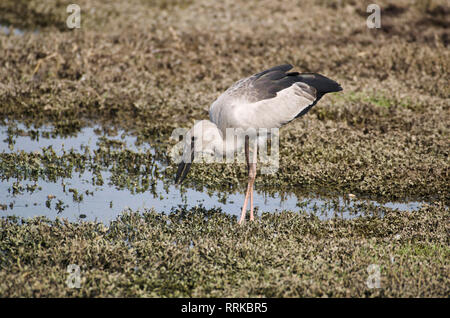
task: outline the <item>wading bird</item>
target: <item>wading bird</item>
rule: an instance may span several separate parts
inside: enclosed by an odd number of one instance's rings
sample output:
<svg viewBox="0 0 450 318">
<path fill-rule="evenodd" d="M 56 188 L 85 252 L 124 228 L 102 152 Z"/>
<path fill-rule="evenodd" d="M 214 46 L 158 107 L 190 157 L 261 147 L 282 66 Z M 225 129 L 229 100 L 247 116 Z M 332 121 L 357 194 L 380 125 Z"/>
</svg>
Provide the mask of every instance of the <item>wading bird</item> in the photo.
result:
<svg viewBox="0 0 450 318">
<path fill-rule="evenodd" d="M 253 186 L 256 175 L 256 164 L 258 145 L 265 141 L 257 138 L 251 147 L 249 136 L 244 135 L 236 141 L 225 137 L 230 128 L 246 131 L 250 129 L 273 128 L 278 128 L 307 113 L 320 99 L 326 93 L 342 91 L 341 86 L 336 82 L 322 75 L 315 73 L 309 73 L 287 72 L 294 67 L 289 64 L 274 67 L 238 81 L 229 88 L 214 101 L 209 110 L 210 120 L 203 120 L 197 123 L 186 135 L 182 159 L 178 167 L 175 180 L 176 184 L 181 184 L 187 174 L 194 159 L 196 153 L 206 153 L 212 155 L 221 155 L 232 152 L 239 151 L 244 145 L 248 174 L 248 184 L 239 224 L 245 221 L 248 200 L 250 196 L 250 220 L 254 220 L 253 209 Z M 252 152 L 250 157 L 250 147 Z"/>
</svg>

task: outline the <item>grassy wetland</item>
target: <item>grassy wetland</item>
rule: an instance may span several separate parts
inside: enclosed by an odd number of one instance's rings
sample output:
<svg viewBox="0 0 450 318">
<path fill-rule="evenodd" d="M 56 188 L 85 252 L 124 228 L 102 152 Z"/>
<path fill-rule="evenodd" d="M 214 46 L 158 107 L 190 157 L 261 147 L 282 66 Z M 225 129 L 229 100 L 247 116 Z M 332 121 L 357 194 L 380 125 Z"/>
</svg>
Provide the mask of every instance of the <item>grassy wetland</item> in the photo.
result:
<svg viewBox="0 0 450 318">
<path fill-rule="evenodd" d="M 74 1 L 5 0 L 0 5 L 0 297 L 446 297 L 450 294 L 449 141 L 450 106 L 449 75 L 449 8 L 446 1 L 377 1 L 381 8 L 381 29 L 368 29 L 366 23 L 368 1 L 224 1 L 180 0 L 76 1 L 81 9 L 81 28 L 68 29 L 66 7 Z M 220 93 L 240 78 L 281 63 L 292 63 L 299 72 L 318 72 L 336 80 L 345 90 L 325 96 L 308 114 L 280 129 L 280 165 L 276 174 L 256 177 L 257 221 L 240 226 L 236 223 L 246 184 L 245 165 L 194 165 L 181 190 L 172 184 L 176 168 L 168 153 L 177 141 L 169 139 L 174 128 L 193 126 L 194 121 L 207 118 L 209 105 Z M 80 267 L 80 288 L 69 288 L 67 267 L 74 263 Z M 379 288 L 371 288 L 367 283 L 374 274 L 367 270 L 373 264 L 379 269 Z"/>
</svg>

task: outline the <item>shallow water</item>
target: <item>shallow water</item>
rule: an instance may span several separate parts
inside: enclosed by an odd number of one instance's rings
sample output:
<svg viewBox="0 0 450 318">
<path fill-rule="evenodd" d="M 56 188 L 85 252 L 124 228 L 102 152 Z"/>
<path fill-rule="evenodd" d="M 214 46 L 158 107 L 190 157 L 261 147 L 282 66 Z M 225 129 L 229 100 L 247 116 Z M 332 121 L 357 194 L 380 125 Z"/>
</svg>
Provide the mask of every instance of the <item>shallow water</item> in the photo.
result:
<svg viewBox="0 0 450 318">
<path fill-rule="evenodd" d="M 9 26 L 1 25 L 0 23 L 0 33 L 3 33 L 9 35 L 11 32 L 11 28 Z M 24 33 L 24 31 L 20 29 L 16 28 L 12 28 L 12 31 L 14 35 L 23 35 Z M 37 32 L 36 30 L 35 32 Z"/>
<path fill-rule="evenodd" d="M 172 183 L 159 177 L 158 170 L 164 170 L 165 164 L 156 160 L 155 151 L 148 143 L 137 144 L 137 138 L 121 130 L 107 133 L 98 126 L 82 128 L 80 132 L 67 136 L 62 136 L 55 132 L 52 127 L 28 128 L 22 124 L 8 123 L 8 126 L 0 126 L 0 154 L 16 153 L 51 152 L 60 157 L 69 153 L 92 154 L 101 147 L 105 147 L 105 140 L 118 151 L 126 150 L 136 153 L 147 153 L 153 160 L 148 180 L 144 180 L 142 176 L 134 179 L 123 179 L 125 174 L 117 172 L 114 164 L 102 166 L 99 173 L 104 182 L 99 185 L 92 169 L 72 170 L 69 177 L 48 177 L 41 175 L 35 180 L 31 178 L 13 177 L 6 178 L 5 171 L 0 170 L 0 216 L 13 215 L 27 217 L 42 215 L 52 218 L 59 216 L 72 221 L 80 219 L 101 221 L 107 223 L 115 218 L 125 209 L 140 210 L 152 208 L 159 212 L 169 212 L 180 205 L 190 207 L 202 205 L 206 208 L 221 208 L 224 212 L 239 216 L 244 197 L 244 193 L 203 192 L 188 188 L 175 187 Z M 271 212 L 286 210 L 313 213 L 324 219 L 336 216 L 346 218 L 352 218 L 360 215 L 369 208 L 375 215 L 383 216 L 376 209 L 381 206 L 407 211 L 418 210 L 424 202 L 390 202 L 382 204 L 372 200 L 349 199 L 343 196 L 327 197 L 312 195 L 300 197 L 287 193 L 276 193 L 271 195 L 261 192 L 255 192 L 254 204 L 260 211 Z M 151 183 L 143 188 L 143 183 Z"/>
</svg>

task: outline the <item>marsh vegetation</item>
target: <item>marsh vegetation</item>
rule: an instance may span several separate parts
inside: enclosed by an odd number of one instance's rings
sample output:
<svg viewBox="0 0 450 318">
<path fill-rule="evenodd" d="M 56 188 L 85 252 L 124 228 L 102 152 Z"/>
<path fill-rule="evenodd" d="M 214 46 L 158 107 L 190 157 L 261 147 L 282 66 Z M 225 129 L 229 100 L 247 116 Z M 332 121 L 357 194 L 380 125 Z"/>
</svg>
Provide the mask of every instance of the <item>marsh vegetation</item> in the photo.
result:
<svg viewBox="0 0 450 318">
<path fill-rule="evenodd" d="M 2 1 L 0 7 L 0 154 L 0 296 L 14 296 L 239 296 L 288 297 L 311 296 L 401 296 L 449 296 L 449 122 L 449 7 L 445 1 L 380 1 L 382 22 L 381 29 L 367 29 L 367 3 L 352 1 L 219 1 L 76 1 L 81 9 L 81 29 L 67 29 L 66 1 Z M 182 189 L 173 187 L 176 166 L 167 154 L 176 141 L 169 138 L 174 128 L 192 126 L 195 120 L 207 118 L 209 104 L 233 82 L 255 72 L 289 61 L 300 72 L 319 72 L 338 81 L 345 91 L 325 98 L 306 115 L 280 130 L 280 168 L 275 174 L 256 178 L 258 222 L 236 225 L 246 179 L 246 166 L 220 164 L 194 165 Z M 68 264 L 80 264 L 82 281 L 80 289 L 66 288 Z M 377 263 L 381 269 L 381 288 L 367 288 L 368 265 Z"/>
</svg>

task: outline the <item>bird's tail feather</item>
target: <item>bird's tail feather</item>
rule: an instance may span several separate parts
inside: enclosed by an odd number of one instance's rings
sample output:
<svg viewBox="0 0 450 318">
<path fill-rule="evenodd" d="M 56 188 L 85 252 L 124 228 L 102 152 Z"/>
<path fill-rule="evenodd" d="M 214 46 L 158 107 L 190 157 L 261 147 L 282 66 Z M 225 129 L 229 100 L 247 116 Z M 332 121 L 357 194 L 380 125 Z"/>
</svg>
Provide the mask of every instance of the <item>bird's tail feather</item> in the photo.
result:
<svg viewBox="0 0 450 318">
<path fill-rule="evenodd" d="M 336 82 L 320 74 L 314 73 L 302 73 L 297 75 L 300 79 L 300 81 L 305 83 L 313 87 L 317 90 L 318 94 L 322 96 L 327 93 L 336 92 L 342 91 L 342 87 Z"/>
</svg>

